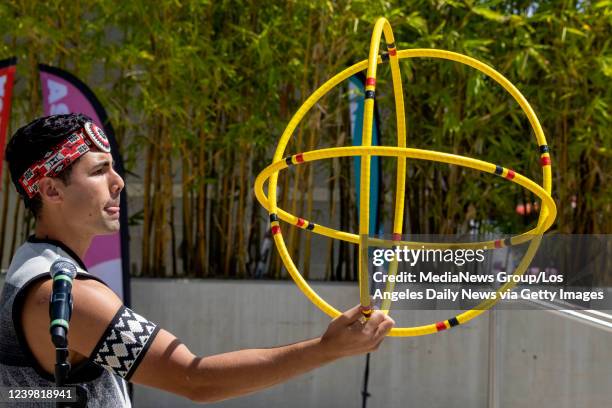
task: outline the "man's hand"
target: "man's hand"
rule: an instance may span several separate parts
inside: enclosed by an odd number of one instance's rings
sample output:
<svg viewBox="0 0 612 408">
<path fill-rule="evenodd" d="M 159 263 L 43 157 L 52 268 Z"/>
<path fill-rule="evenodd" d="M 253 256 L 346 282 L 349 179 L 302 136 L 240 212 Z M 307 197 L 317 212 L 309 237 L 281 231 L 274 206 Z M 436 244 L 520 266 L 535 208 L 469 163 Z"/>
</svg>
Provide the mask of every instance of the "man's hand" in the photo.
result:
<svg viewBox="0 0 612 408">
<path fill-rule="evenodd" d="M 362 314 L 363 308 L 358 305 L 340 315 L 331 322 L 321 339 L 321 344 L 326 351 L 335 357 L 341 357 L 365 353 L 376 350 L 394 325 L 394 320 L 380 311 L 374 311 L 369 320 L 365 321 Z"/>
</svg>

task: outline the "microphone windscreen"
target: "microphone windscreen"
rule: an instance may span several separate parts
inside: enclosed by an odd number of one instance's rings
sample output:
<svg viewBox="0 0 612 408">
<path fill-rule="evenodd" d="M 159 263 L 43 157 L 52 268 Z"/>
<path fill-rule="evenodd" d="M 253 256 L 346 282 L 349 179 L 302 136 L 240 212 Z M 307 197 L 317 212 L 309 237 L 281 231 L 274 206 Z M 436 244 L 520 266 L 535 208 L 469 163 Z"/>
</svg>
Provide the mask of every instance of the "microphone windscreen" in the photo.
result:
<svg viewBox="0 0 612 408">
<path fill-rule="evenodd" d="M 50 272 L 52 277 L 55 277 L 58 273 L 62 273 L 68 276 L 72 279 L 74 279 L 77 273 L 77 269 L 73 262 L 69 259 L 60 257 L 51 265 Z"/>
</svg>

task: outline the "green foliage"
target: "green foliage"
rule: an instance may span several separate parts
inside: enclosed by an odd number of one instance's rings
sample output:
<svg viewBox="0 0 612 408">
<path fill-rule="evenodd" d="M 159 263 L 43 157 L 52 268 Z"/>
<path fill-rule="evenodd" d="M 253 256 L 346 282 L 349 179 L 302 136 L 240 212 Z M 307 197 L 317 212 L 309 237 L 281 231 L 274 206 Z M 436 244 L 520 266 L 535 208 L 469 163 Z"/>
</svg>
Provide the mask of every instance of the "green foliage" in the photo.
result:
<svg viewBox="0 0 612 408">
<path fill-rule="evenodd" d="M 205 220 L 208 251 L 243 251 L 230 245 L 234 234 L 248 234 L 256 249 L 261 238 L 251 220 L 244 219 L 234 226 L 225 212 L 233 197 L 252 198 L 253 178 L 271 156 L 272 148 L 293 112 L 316 87 L 343 68 L 366 58 L 371 30 L 378 15 L 390 19 L 400 49 L 432 47 L 465 53 L 492 65 L 512 81 L 531 103 L 542 123 L 551 148 L 554 173 L 554 196 L 561 211 L 555 228 L 566 233 L 610 233 L 610 215 L 611 99 L 612 55 L 611 51 L 612 1 L 579 1 L 419 0 L 410 2 L 225 0 L 97 1 L 48 1 L 6 0 L 0 4 L 0 22 L 4 40 L 0 45 L 0 58 L 16 55 L 20 58 L 15 114 L 19 125 L 40 112 L 35 63 L 41 62 L 69 69 L 92 86 L 108 109 L 129 169 L 152 187 L 145 199 L 154 205 L 171 191 L 162 186 L 182 182 L 189 210 L 196 214 L 199 196 L 212 207 Z M 519 106 L 493 81 L 470 69 L 446 61 L 418 60 L 402 62 L 407 113 L 408 145 L 472 156 L 509 167 L 541 181 L 536 141 Z M 415 161 L 409 163 L 408 201 L 412 233 L 463 232 L 470 216 L 506 233 L 521 232 L 533 220 L 520 218 L 514 210 L 518 202 L 534 200 L 518 188 L 491 176 L 441 165 Z M 347 129 L 346 104 L 338 91 L 321 102 L 321 124 L 311 114 L 302 129 L 315 132 L 315 147 L 337 145 L 338 133 L 330 129 Z M 380 71 L 380 106 L 385 144 L 395 144 L 393 112 L 389 71 L 383 66 Z M 172 208 L 168 202 L 157 210 L 134 209 L 133 223 L 150 224 L 159 240 L 167 239 Z M 229 267 L 238 271 L 258 257 L 251 249 Z M 199 239 L 194 220 L 189 249 L 195 251 Z M 307 148 L 307 136 L 289 146 L 295 151 Z M 237 163 L 248 162 L 240 183 Z M 392 169 L 387 170 L 386 188 L 393 188 Z M 231 229 L 216 242 L 214 236 L 227 227 Z M 204 264 L 215 265 L 203 254 Z M 167 257 L 162 250 L 159 260 L 163 263 Z"/>
</svg>

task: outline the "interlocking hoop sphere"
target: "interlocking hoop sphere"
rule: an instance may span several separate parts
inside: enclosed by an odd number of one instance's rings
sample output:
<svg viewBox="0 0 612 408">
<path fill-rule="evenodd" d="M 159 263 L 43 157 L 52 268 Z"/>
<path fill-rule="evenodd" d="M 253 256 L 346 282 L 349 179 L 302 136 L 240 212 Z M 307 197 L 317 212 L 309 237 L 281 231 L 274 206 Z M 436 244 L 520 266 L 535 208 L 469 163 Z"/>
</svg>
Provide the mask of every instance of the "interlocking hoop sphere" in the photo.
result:
<svg viewBox="0 0 612 408">
<path fill-rule="evenodd" d="M 536 227 L 524 233 L 506 239 L 466 244 L 442 244 L 447 247 L 494 249 L 529 242 L 529 246 L 522 260 L 514 271 L 514 275 L 524 274 L 539 246 L 542 234 L 552 226 L 556 216 L 556 206 L 551 196 L 552 182 L 551 160 L 548 146 L 540 123 L 529 103 L 513 84 L 493 68 L 473 58 L 449 51 L 434 49 L 420 49 L 396 50 L 392 29 L 387 20 L 381 17 L 375 25 L 371 39 L 369 58 L 353 65 L 330 79 L 308 97 L 289 122 L 279 141 L 271 164 L 258 175 L 255 182 L 255 193 L 258 200 L 270 213 L 270 228 L 279 254 L 289 273 L 304 295 L 332 319 L 341 313 L 319 296 L 303 278 L 290 256 L 280 229 L 280 221 L 335 239 L 339 239 L 359 245 L 359 279 L 360 303 L 367 309 L 370 305 L 369 283 L 367 263 L 367 252 L 370 245 L 381 245 L 434 246 L 438 245 L 401 241 L 404 207 L 406 168 L 406 159 L 425 160 L 460 166 L 494 174 L 522 186 L 537 196 L 543 202 Z M 469 66 L 485 74 L 502 86 L 516 101 L 526 115 L 534 132 L 539 150 L 543 181 L 541 185 L 514 171 L 499 165 L 472 158 L 440 152 L 406 147 L 406 130 L 402 84 L 399 60 L 405 58 L 429 58 L 449 60 Z M 359 233 L 355 234 L 330 228 L 296 216 L 278 207 L 277 202 L 278 172 L 289 167 L 319 160 L 346 156 L 359 156 L 361 160 L 359 216 Z M 321 149 L 285 156 L 285 149 L 297 126 L 313 106 L 326 94 L 343 81 L 367 68 L 364 109 L 362 146 Z M 388 242 L 377 239 L 368 238 L 369 216 L 370 156 L 396 157 L 398 161 L 394 219 L 392 240 Z M 397 127 L 397 147 L 383 146 L 371 146 L 377 64 L 390 63 L 395 103 Z M 497 295 L 496 299 L 484 301 L 474 308 L 446 320 L 421 326 L 392 328 L 389 336 L 420 336 L 439 332 L 467 322 L 493 306 L 501 298 Z M 387 47 L 387 52 L 379 55 L 379 46 L 383 34 Z M 498 289 L 498 293 L 512 289 L 516 284 L 511 281 Z M 268 196 L 264 192 L 264 183 L 268 181 Z"/>
</svg>

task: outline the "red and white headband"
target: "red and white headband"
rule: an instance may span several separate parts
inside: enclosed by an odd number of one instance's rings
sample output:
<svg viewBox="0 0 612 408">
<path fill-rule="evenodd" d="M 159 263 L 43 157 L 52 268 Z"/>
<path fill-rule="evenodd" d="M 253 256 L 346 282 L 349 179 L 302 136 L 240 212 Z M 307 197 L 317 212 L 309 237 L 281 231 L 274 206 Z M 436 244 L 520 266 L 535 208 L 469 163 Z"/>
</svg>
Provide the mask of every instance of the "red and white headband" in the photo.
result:
<svg viewBox="0 0 612 408">
<path fill-rule="evenodd" d="M 102 130 L 92 122 L 86 122 L 84 127 L 67 137 L 65 141 L 55 147 L 45 154 L 43 158 L 33 164 L 27 169 L 19 180 L 19 182 L 27 194 L 29 198 L 34 197 L 39 191 L 38 182 L 44 177 L 52 177 L 56 176 L 81 156 L 90 151 L 92 145 L 101 151 L 107 153 L 111 151 L 109 142 L 106 136 Z"/>
</svg>

